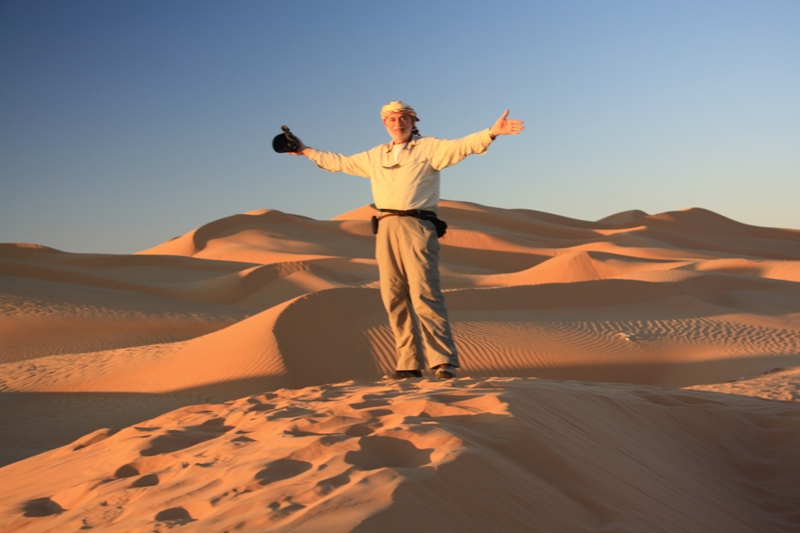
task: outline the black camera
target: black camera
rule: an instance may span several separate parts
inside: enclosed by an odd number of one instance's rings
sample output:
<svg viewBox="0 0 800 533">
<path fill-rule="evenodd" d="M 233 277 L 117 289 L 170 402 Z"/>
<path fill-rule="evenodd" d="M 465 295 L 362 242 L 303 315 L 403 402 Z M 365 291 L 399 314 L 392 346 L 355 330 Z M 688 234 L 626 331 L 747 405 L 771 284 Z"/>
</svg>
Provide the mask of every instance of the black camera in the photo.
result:
<svg viewBox="0 0 800 533">
<path fill-rule="evenodd" d="M 299 148 L 300 144 L 299 140 L 291 133 L 289 128 L 284 124 L 281 128 L 284 132 L 274 137 L 272 144 L 274 151 L 278 153 L 282 153 L 297 152 Z"/>
</svg>

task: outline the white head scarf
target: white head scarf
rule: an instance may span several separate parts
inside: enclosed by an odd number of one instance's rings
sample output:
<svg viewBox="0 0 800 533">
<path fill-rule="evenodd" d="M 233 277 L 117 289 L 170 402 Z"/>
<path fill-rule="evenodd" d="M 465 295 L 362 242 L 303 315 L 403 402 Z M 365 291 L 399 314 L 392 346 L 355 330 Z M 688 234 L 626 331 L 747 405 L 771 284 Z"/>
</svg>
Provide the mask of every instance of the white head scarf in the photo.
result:
<svg viewBox="0 0 800 533">
<path fill-rule="evenodd" d="M 397 101 L 393 101 L 385 105 L 381 109 L 381 121 L 385 120 L 387 116 L 393 113 L 400 112 L 412 116 L 415 120 L 419 120 L 415 111 L 411 106 L 399 100 Z"/>
</svg>

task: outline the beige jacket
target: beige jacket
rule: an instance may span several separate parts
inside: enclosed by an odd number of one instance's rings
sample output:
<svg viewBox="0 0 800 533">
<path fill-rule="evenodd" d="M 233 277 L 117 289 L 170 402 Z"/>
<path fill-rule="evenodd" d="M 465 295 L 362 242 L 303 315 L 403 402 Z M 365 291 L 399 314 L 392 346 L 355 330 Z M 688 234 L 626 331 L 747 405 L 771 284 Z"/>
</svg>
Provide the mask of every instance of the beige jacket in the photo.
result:
<svg viewBox="0 0 800 533">
<path fill-rule="evenodd" d="M 493 140 L 490 131 L 486 129 L 456 140 L 439 139 L 431 137 L 412 138 L 395 161 L 391 143 L 379 145 L 368 151 L 349 156 L 308 148 L 305 155 L 323 169 L 334 172 L 341 172 L 370 179 L 375 205 L 380 209 L 392 209 L 401 210 L 422 209 L 436 211 L 439 199 L 440 183 L 440 170 L 457 163 L 472 154 L 484 154 Z"/>
</svg>

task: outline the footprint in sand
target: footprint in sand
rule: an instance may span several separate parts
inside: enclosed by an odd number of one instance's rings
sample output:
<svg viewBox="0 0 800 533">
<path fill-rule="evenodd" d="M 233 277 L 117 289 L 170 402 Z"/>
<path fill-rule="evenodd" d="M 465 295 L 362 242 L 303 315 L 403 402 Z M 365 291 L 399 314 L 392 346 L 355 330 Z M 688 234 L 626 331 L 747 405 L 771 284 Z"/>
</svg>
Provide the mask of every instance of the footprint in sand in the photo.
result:
<svg viewBox="0 0 800 533">
<path fill-rule="evenodd" d="M 161 511 L 155 516 L 155 520 L 159 522 L 164 522 L 169 524 L 180 525 L 186 524 L 195 520 L 187 510 L 182 507 L 175 507 L 167 509 Z"/>
<path fill-rule="evenodd" d="M 357 402 L 349 403 L 350 407 L 357 410 L 366 409 L 377 407 L 384 407 L 390 405 L 391 399 L 402 393 L 399 391 L 385 391 L 379 394 L 365 394 L 357 399 L 362 400 Z"/>
<path fill-rule="evenodd" d="M 351 481 L 350 473 L 350 469 L 338 475 L 322 480 L 317 483 L 317 487 L 319 488 L 321 495 L 326 495 L 338 488 L 346 485 Z"/>
<path fill-rule="evenodd" d="M 276 411 L 272 414 L 267 417 L 267 420 L 274 420 L 288 418 L 295 418 L 305 416 L 310 416 L 316 414 L 316 411 L 304 408 L 296 407 L 286 407 Z"/>
<path fill-rule="evenodd" d="M 246 436 L 242 435 L 239 436 L 234 438 L 229 442 L 236 444 L 235 445 L 239 446 L 252 443 L 257 442 L 256 440 Z"/>
<path fill-rule="evenodd" d="M 346 429 L 345 434 L 350 437 L 361 437 L 369 435 L 374 433 L 375 429 L 368 424 L 356 424 Z M 380 426 L 379 422 L 377 425 Z"/>
<path fill-rule="evenodd" d="M 125 464 L 117 469 L 114 474 L 113 478 L 119 479 L 128 478 L 140 475 L 140 471 L 136 467 L 131 464 Z"/>
<path fill-rule="evenodd" d="M 268 464 L 267 467 L 257 473 L 256 478 L 261 485 L 266 485 L 294 477 L 299 475 L 311 469 L 313 465 L 309 462 L 291 459 L 279 459 Z"/>
<path fill-rule="evenodd" d="M 28 517 L 44 517 L 59 514 L 65 511 L 58 503 L 50 498 L 45 497 L 27 501 L 23 505 L 23 516 Z"/>
<path fill-rule="evenodd" d="M 134 477 L 145 474 L 149 474 L 168 469 L 176 464 L 172 457 L 165 456 L 157 457 L 140 458 L 131 463 L 128 463 L 121 466 L 114 472 L 112 479 L 106 480 L 109 481 Z"/>
<path fill-rule="evenodd" d="M 408 440 L 390 437 L 376 436 L 367 436 L 360 439 L 361 450 L 348 452 L 345 457 L 345 462 L 353 465 L 362 470 L 373 470 L 381 468 L 417 468 L 431 463 L 432 449 L 420 449 Z"/>
<path fill-rule="evenodd" d="M 159 484 L 160 480 L 158 474 L 146 474 L 133 482 L 130 486 L 132 488 L 137 488 L 154 486 Z"/>
<path fill-rule="evenodd" d="M 248 402 L 253 404 L 251 406 L 247 412 L 259 412 L 268 411 L 273 409 L 277 406 L 274 404 L 268 403 L 254 402 Z"/>
<path fill-rule="evenodd" d="M 225 420 L 220 418 L 215 418 L 205 422 L 200 425 L 187 427 L 182 430 L 168 430 L 165 434 L 156 436 L 150 441 L 150 446 L 140 451 L 140 455 L 145 456 L 150 456 L 174 452 L 182 450 L 203 442 L 213 439 L 235 428 L 233 426 L 224 426 Z"/>
</svg>

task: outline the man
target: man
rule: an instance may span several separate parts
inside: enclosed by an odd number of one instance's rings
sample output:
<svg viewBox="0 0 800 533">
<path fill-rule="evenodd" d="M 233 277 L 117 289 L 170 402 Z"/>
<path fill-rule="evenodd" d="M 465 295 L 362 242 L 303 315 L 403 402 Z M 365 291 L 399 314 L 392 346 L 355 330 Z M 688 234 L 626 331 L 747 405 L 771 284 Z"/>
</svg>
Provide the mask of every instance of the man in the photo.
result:
<svg viewBox="0 0 800 533">
<path fill-rule="evenodd" d="M 459 362 L 440 285 L 438 261 L 439 249 L 437 229 L 441 224 L 437 217 L 440 186 L 440 170 L 457 163 L 472 154 L 483 154 L 497 136 L 510 134 L 517 135 L 524 129 L 523 121 L 507 119 L 508 110 L 489 128 L 456 140 L 447 140 L 420 136 L 416 126 L 419 119 L 414 109 L 401 101 L 393 101 L 381 108 L 381 119 L 392 141 L 361 153 L 349 156 L 316 150 L 306 146 L 297 138 L 298 150 L 291 155 L 304 155 L 325 170 L 370 178 L 375 205 L 381 213 L 377 230 L 376 257 L 379 269 L 381 294 L 396 341 L 397 369 L 384 379 L 422 378 L 420 363 L 424 356 L 428 368 L 434 369 L 437 380 L 455 378 Z"/>
</svg>

